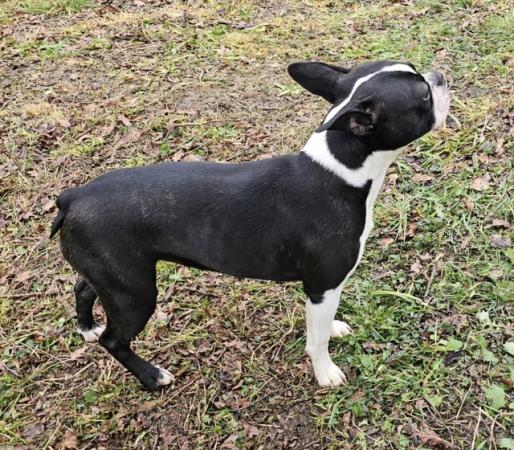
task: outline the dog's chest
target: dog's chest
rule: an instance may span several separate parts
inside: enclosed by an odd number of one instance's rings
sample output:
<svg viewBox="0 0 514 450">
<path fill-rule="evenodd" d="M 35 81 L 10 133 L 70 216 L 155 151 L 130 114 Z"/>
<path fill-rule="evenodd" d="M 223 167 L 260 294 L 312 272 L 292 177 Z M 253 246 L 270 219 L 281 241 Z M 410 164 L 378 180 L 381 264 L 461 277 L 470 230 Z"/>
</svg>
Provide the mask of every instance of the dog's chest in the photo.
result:
<svg viewBox="0 0 514 450">
<path fill-rule="evenodd" d="M 365 220 L 359 240 L 359 251 L 357 259 L 351 271 L 348 273 L 347 278 L 351 275 L 358 265 L 363 255 L 365 244 L 373 227 L 373 210 L 375 202 L 385 177 L 388 168 L 398 155 L 401 150 L 383 151 L 378 151 L 370 154 L 361 167 L 354 169 L 347 167 L 334 157 L 327 144 L 325 133 L 315 133 L 303 148 L 303 152 L 307 154 L 310 158 L 332 173 L 345 181 L 350 186 L 361 188 L 371 180 L 371 186 L 365 201 Z"/>
<path fill-rule="evenodd" d="M 366 162 L 368 163 L 368 172 L 372 181 L 372 182 L 366 201 L 366 208 L 365 221 L 362 233 L 359 240 L 360 246 L 357 260 L 351 272 L 355 270 L 360 262 L 363 254 L 366 242 L 373 228 L 373 213 L 375 202 L 384 180 L 388 168 L 397 156 L 400 150 L 395 151 L 386 151 L 379 153 L 370 156 Z"/>
</svg>

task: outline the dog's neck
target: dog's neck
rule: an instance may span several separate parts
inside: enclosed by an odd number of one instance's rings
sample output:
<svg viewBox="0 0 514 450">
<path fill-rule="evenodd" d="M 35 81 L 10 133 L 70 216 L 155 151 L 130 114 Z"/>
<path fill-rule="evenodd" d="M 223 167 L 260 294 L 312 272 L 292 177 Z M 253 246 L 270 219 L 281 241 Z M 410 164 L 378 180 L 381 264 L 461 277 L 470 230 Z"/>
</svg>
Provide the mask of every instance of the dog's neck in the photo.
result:
<svg viewBox="0 0 514 450">
<path fill-rule="evenodd" d="M 383 181 L 386 171 L 391 164 L 396 158 L 402 149 L 392 150 L 369 151 L 357 140 L 351 140 L 337 141 L 337 135 L 329 135 L 330 131 L 314 132 L 301 151 L 309 156 L 315 163 L 317 163 L 343 180 L 348 184 L 355 187 L 364 187 L 371 180 L 373 184 L 379 188 Z"/>
</svg>

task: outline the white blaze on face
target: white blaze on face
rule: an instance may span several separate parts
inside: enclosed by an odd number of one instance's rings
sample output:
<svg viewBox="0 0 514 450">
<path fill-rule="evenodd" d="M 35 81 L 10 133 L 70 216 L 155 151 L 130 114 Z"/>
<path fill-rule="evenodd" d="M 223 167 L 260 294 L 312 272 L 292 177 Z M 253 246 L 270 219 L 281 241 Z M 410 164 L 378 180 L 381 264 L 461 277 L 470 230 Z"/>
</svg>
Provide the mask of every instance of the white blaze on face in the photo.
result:
<svg viewBox="0 0 514 450">
<path fill-rule="evenodd" d="M 449 110 L 450 101 L 449 90 L 446 84 L 438 85 L 431 73 L 424 73 L 423 77 L 430 87 L 432 93 L 434 118 L 435 120 L 432 129 L 436 129 L 442 125 L 446 120 Z"/>
<path fill-rule="evenodd" d="M 416 74 L 417 72 L 411 67 L 405 64 L 391 64 L 393 65 L 386 66 L 381 69 L 377 71 L 362 77 L 357 80 L 354 85 L 350 93 L 346 99 L 332 109 L 327 115 L 324 121 L 325 124 L 331 119 L 342 109 L 350 102 L 352 98 L 359 86 L 368 81 L 378 74 L 386 72 L 408 72 Z"/>
</svg>

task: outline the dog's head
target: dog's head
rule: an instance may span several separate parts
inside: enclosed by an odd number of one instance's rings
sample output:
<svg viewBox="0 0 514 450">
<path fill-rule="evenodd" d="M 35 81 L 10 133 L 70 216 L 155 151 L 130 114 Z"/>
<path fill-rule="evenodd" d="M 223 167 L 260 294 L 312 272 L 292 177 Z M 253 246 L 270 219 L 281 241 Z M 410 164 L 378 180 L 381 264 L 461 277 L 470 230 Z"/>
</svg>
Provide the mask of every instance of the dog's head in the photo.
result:
<svg viewBox="0 0 514 450">
<path fill-rule="evenodd" d="M 309 91 L 324 98 L 334 105 L 316 132 L 333 130 L 345 132 L 362 141 L 370 148 L 383 149 L 395 149 L 405 145 L 444 123 L 449 109 L 449 90 L 442 74 L 435 72 L 420 74 L 412 64 L 389 61 L 382 61 L 364 64 L 351 69 L 317 62 L 306 62 L 290 64 L 288 71 L 292 78 Z"/>
</svg>

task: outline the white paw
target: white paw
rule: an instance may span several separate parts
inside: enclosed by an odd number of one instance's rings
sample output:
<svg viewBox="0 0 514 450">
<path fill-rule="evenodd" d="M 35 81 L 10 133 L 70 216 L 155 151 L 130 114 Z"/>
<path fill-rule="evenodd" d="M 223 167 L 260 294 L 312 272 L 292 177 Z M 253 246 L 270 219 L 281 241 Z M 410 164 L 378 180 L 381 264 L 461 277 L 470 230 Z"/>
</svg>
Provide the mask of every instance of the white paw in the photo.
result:
<svg viewBox="0 0 514 450">
<path fill-rule="evenodd" d="M 158 366 L 156 366 L 159 370 L 159 375 L 157 380 L 160 385 L 167 385 L 171 383 L 174 379 L 174 376 L 167 370 Z"/>
<path fill-rule="evenodd" d="M 105 326 L 97 324 L 94 327 L 88 330 L 83 330 L 80 328 L 77 330 L 83 337 L 86 342 L 96 342 L 105 329 Z"/>
<path fill-rule="evenodd" d="M 332 323 L 331 333 L 331 337 L 342 337 L 353 333 L 353 331 L 351 327 L 345 322 L 344 321 L 334 320 Z"/>
<path fill-rule="evenodd" d="M 331 361 L 323 365 L 317 365 L 319 366 L 314 368 L 315 375 L 319 385 L 322 387 L 334 387 L 339 386 L 345 384 L 347 380 L 345 375 L 340 368 Z"/>
</svg>

